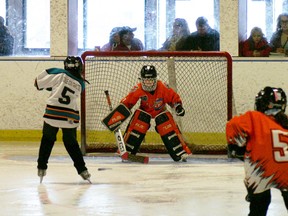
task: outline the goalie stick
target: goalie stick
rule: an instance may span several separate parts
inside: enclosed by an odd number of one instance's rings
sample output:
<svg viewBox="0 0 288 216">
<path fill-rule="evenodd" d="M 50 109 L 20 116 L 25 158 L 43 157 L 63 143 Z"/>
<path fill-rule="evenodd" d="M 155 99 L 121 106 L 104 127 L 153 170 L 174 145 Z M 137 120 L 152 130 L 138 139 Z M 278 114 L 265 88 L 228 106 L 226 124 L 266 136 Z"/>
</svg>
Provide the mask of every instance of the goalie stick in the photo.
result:
<svg viewBox="0 0 288 216">
<path fill-rule="evenodd" d="M 149 162 L 149 157 L 145 156 L 135 155 L 129 154 L 126 150 L 125 142 L 124 141 L 120 128 L 119 128 L 115 130 L 114 133 L 116 140 L 117 145 L 120 152 L 120 157 L 121 155 L 122 160 L 127 161 L 127 160 L 129 161 L 136 162 L 145 163 L 145 164 Z M 110 97 L 109 92 L 110 91 L 106 90 L 104 92 L 106 96 L 107 101 L 110 111 L 114 110 L 113 109 Z"/>
</svg>

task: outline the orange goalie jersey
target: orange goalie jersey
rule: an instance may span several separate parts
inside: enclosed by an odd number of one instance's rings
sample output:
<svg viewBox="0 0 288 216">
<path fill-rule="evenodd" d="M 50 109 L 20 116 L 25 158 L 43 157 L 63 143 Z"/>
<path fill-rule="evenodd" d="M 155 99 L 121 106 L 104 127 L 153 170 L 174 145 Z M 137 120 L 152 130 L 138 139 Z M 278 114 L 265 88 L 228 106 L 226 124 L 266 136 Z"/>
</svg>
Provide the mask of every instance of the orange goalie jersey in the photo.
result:
<svg viewBox="0 0 288 216">
<path fill-rule="evenodd" d="M 270 188 L 274 187 L 283 190 L 288 189 L 288 130 L 284 128 L 276 122 L 272 116 L 268 116 L 261 112 L 255 111 L 249 111 L 244 114 L 233 118 L 226 124 L 226 137 L 229 145 L 236 144 L 235 140 L 239 135 L 246 139 L 246 151 L 244 156 L 245 170 L 245 183 L 247 188 L 253 191 L 253 193 L 260 193 Z"/>
<path fill-rule="evenodd" d="M 157 82 L 157 87 L 153 94 L 150 92 L 145 91 L 142 89 L 142 85 L 143 84 L 139 83 L 135 86 L 133 88 L 126 97 L 123 98 L 120 102 L 130 109 L 136 104 L 139 99 L 141 99 L 140 106 L 139 108 L 144 111 L 150 114 L 153 118 L 160 113 L 166 110 L 166 104 L 171 105 L 169 106 L 173 107 L 177 104 L 181 104 L 182 106 L 182 102 L 179 95 L 171 88 L 166 84 L 159 80 Z"/>
</svg>

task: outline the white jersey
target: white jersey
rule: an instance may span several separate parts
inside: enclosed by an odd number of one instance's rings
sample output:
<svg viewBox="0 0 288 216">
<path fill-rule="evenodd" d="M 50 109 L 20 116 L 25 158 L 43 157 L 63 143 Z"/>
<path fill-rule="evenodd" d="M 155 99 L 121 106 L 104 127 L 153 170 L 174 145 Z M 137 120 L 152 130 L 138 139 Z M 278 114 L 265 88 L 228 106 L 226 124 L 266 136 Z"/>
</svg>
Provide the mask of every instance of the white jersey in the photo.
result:
<svg viewBox="0 0 288 216">
<path fill-rule="evenodd" d="M 47 101 L 47 104 L 44 116 L 44 121 L 50 125 L 55 127 L 64 128 L 74 128 L 78 126 L 80 118 L 78 106 L 78 99 L 81 93 L 85 87 L 85 82 L 82 80 L 74 76 L 66 70 L 57 68 L 51 68 L 46 70 L 45 70 L 36 77 L 36 85 L 39 90 L 44 89 L 51 89 L 51 93 Z"/>
</svg>

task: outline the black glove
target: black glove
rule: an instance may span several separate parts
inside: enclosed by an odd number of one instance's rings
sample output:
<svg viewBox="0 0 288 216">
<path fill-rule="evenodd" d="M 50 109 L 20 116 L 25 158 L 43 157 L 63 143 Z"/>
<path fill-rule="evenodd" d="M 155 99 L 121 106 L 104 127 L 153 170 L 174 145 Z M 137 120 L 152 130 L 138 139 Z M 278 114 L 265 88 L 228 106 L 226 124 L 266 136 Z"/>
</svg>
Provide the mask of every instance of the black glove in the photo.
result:
<svg viewBox="0 0 288 216">
<path fill-rule="evenodd" d="M 180 104 L 178 105 L 177 105 L 175 109 L 177 117 L 178 116 L 184 116 L 185 115 L 185 111 L 181 104 Z"/>
<path fill-rule="evenodd" d="M 228 158 L 236 158 L 242 161 L 244 161 L 244 155 L 246 151 L 246 146 L 240 147 L 235 144 L 228 144 L 227 155 L 228 153 Z"/>
</svg>

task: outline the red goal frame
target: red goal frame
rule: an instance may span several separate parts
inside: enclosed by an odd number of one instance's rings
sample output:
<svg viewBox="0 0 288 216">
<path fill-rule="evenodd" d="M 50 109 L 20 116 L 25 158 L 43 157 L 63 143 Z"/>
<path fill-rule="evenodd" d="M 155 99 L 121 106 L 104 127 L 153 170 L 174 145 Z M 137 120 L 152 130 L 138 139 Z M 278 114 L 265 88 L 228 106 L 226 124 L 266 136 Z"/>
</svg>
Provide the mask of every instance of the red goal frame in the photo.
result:
<svg viewBox="0 0 288 216">
<path fill-rule="evenodd" d="M 123 57 L 128 56 L 126 57 L 137 56 L 152 56 L 150 57 L 164 56 L 168 58 L 171 57 L 183 56 L 187 56 L 191 55 L 194 57 L 212 57 L 219 56 L 226 58 L 227 62 L 227 121 L 232 118 L 232 99 L 233 95 L 232 86 L 232 59 L 231 55 L 227 52 L 221 52 L 223 51 L 215 52 L 185 52 L 179 51 L 173 52 L 151 51 L 121 51 L 106 52 L 98 51 L 85 51 L 81 56 L 83 60 L 84 64 L 83 73 L 85 79 L 85 66 L 86 58 L 90 56 L 93 57 L 103 57 L 116 56 Z M 85 89 L 81 95 L 81 149 L 84 155 L 87 151 L 86 150 L 87 145 L 86 142 L 86 103 L 85 105 L 86 98 L 86 94 Z"/>
</svg>

